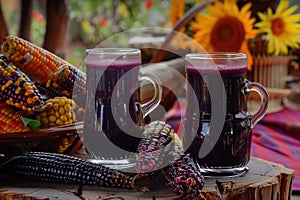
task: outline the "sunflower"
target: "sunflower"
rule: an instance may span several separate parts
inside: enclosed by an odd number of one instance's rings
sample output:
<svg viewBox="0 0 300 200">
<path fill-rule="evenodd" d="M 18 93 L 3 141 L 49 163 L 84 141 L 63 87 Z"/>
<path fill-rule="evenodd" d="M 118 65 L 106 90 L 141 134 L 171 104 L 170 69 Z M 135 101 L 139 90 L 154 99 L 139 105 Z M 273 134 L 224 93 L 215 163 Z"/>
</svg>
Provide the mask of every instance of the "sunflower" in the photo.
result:
<svg viewBox="0 0 300 200">
<path fill-rule="evenodd" d="M 169 17 L 170 21 L 172 25 L 176 25 L 174 24 L 184 15 L 185 11 L 185 0 L 171 0 L 171 5 L 168 17 Z M 185 30 L 184 26 L 180 31 L 180 32 L 184 32 Z"/>
<path fill-rule="evenodd" d="M 288 8 L 289 4 L 289 0 L 281 0 L 274 15 L 270 7 L 268 9 L 266 14 L 259 12 L 258 15 L 261 21 L 256 24 L 258 28 L 260 33 L 265 33 L 267 38 L 268 44 L 268 53 L 272 53 L 276 55 L 283 54 L 288 54 L 288 46 L 292 48 L 298 48 L 299 46 L 300 39 L 299 35 L 300 31 L 300 24 L 297 23 L 300 21 L 300 14 L 296 14 L 292 15 L 297 9 L 297 5 Z"/>
<path fill-rule="evenodd" d="M 250 9 L 252 5 L 251 3 L 246 3 L 240 10 L 239 8 L 234 0 L 224 0 L 224 3 L 222 3 L 218 0 L 215 3 L 207 6 L 208 13 L 199 13 L 196 17 L 196 22 L 190 23 L 195 33 L 193 37 L 196 41 L 202 45 L 208 52 L 240 52 L 248 54 L 248 69 L 251 69 L 252 63 L 252 56 L 248 48 L 248 41 L 256 36 L 257 32 L 253 27 L 255 22 L 255 18 L 251 18 L 251 13 Z"/>
<path fill-rule="evenodd" d="M 179 29 L 173 40 L 177 47 L 181 49 L 190 49 L 193 51 L 203 51 L 203 50 L 194 40 L 193 42 L 192 36 L 194 33 L 191 27 L 189 22 L 186 26 Z M 187 0 L 189 1 L 183 0 L 171 0 L 171 5 L 170 9 L 169 14 L 168 16 L 172 26 L 174 26 L 178 20 L 184 16 L 185 12 L 194 6 L 195 5 L 203 2 L 206 0 Z"/>
</svg>

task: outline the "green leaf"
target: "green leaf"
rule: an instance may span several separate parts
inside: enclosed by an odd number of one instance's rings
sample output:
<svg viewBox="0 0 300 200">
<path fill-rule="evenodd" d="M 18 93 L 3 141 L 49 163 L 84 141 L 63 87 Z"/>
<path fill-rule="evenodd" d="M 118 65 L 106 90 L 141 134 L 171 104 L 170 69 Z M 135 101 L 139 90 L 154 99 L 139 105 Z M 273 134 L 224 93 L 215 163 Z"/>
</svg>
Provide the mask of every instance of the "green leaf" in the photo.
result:
<svg viewBox="0 0 300 200">
<path fill-rule="evenodd" d="M 27 118 L 26 117 L 22 117 L 22 120 L 25 125 L 29 127 L 33 130 L 39 130 L 40 128 L 40 124 L 41 124 L 39 120 Z"/>
</svg>

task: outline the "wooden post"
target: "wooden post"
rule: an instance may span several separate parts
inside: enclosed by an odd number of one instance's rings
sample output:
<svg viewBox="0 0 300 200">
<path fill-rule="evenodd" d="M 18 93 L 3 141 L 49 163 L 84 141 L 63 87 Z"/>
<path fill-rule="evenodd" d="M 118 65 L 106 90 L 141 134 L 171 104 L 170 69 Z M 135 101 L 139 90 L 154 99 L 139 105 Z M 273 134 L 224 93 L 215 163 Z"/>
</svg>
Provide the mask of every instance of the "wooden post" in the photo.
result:
<svg viewBox="0 0 300 200">
<path fill-rule="evenodd" d="M 8 35 L 8 30 L 5 22 L 4 15 L 3 16 L 1 1 L 0 3 L 0 44 L 2 44 L 2 42 L 4 38 L 4 37 Z"/>
<path fill-rule="evenodd" d="M 65 42 L 66 42 L 68 26 L 70 10 L 71 2 L 70 0 L 48 0 L 46 6 L 46 17 L 47 21 L 45 38 L 44 42 L 43 47 L 44 48 L 58 55 L 63 58 L 64 58 L 65 50 Z"/>
<path fill-rule="evenodd" d="M 32 17 L 33 5 L 33 1 L 31 0 L 21 0 L 21 7 L 20 22 L 18 35 L 22 38 L 29 41 L 31 40 L 31 27 Z"/>
</svg>

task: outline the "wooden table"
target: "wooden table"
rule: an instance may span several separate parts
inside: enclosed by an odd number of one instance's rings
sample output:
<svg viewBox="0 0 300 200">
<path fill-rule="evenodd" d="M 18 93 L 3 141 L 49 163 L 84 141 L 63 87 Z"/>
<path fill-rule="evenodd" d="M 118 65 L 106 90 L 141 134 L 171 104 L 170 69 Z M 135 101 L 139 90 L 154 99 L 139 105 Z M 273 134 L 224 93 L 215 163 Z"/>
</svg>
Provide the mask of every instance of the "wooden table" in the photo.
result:
<svg viewBox="0 0 300 200">
<path fill-rule="evenodd" d="M 294 176 L 294 171 L 277 164 L 265 161 L 252 157 L 249 163 L 249 171 L 242 176 L 233 178 L 207 178 L 206 181 L 205 186 L 199 199 L 215 200 L 222 199 L 238 199 L 240 200 L 247 199 L 263 200 L 261 199 L 270 200 L 281 199 L 286 200 L 291 199 L 291 188 Z M 159 176 L 146 182 L 151 187 L 151 192 L 136 192 L 125 189 L 107 188 L 83 187 L 82 196 L 77 195 L 78 186 L 68 185 L 60 185 L 47 183 L 27 182 L 20 182 L 2 181 L 0 189 L 0 200 L 23 199 L 29 200 L 43 199 L 56 200 L 61 199 L 65 200 L 84 199 L 140 199 L 162 199 L 166 200 L 181 199 L 172 192 L 170 187 L 166 185 L 163 178 L 160 174 Z"/>
</svg>

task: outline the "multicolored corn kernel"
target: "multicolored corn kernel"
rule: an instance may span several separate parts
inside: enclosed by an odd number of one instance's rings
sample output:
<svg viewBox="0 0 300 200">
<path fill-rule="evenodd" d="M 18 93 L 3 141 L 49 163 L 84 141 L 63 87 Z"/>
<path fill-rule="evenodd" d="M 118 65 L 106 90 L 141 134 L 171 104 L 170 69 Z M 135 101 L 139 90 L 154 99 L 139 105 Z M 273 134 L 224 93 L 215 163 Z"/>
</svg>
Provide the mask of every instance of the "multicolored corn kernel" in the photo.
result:
<svg viewBox="0 0 300 200">
<path fill-rule="evenodd" d="M 174 147 L 180 145 L 177 140 L 177 135 L 174 131 L 170 125 L 163 121 L 154 121 L 145 127 L 142 138 L 138 147 L 138 155 L 136 159 L 136 169 L 138 173 L 139 173 L 141 177 L 152 177 L 159 173 L 162 168 L 166 166 L 169 162 L 173 160 L 173 156 L 183 152 L 180 147 Z"/>
<path fill-rule="evenodd" d="M 55 85 L 60 88 L 61 93 L 65 95 L 66 96 L 71 96 L 73 91 L 73 88 L 76 87 L 78 95 L 85 95 L 86 93 L 86 74 L 80 70 L 70 65 L 62 65 L 64 66 L 60 66 L 57 72 L 53 73 L 52 78 L 52 85 Z"/>
<path fill-rule="evenodd" d="M 20 132 L 29 131 L 31 130 L 30 127 L 24 125 L 23 120 L 22 122 L 22 117 L 19 113 L 15 111 L 10 107 L 4 103 L 0 102 L 0 134 L 7 133 Z"/>
<path fill-rule="evenodd" d="M 75 102 L 73 100 L 66 97 L 54 97 L 56 98 L 46 100 L 45 103 L 45 109 L 37 114 L 36 119 L 40 120 L 41 122 L 41 128 L 45 128 L 58 126 L 70 124 L 73 124 L 75 120 L 75 116 L 74 109 L 76 106 Z"/>
<path fill-rule="evenodd" d="M 14 172 L 20 177 L 24 177 L 32 180 L 56 183 L 78 185 L 82 186 L 87 185 L 91 186 L 112 187 L 118 188 L 139 189 L 139 188 L 135 186 L 135 177 L 132 175 L 126 175 L 119 171 L 112 169 L 100 164 L 96 164 L 87 160 L 76 157 L 60 154 L 55 153 L 39 152 L 28 152 L 16 157 L 11 163 L 8 163 L 9 167 L 14 168 L 13 172 Z"/>
<path fill-rule="evenodd" d="M 46 85 L 39 82 L 40 81 L 33 80 L 33 82 L 36 86 L 38 89 L 40 93 L 41 94 L 48 98 L 48 99 L 56 97 L 62 96 L 64 95 L 60 93 L 57 89 L 52 86 L 46 87 Z"/>
<path fill-rule="evenodd" d="M 192 199 L 199 196 L 204 186 L 204 182 L 205 180 L 203 176 L 201 174 L 199 167 L 194 163 L 189 154 L 185 154 L 180 157 L 174 161 L 163 170 L 167 181 L 171 186 L 173 188 L 173 192 L 187 199 Z"/>
<path fill-rule="evenodd" d="M 8 36 L 4 38 L 2 46 L 2 51 L 9 61 L 13 63 L 16 67 L 20 68 L 23 72 L 27 74 L 31 77 L 35 79 L 39 80 L 43 83 L 46 84 L 49 79 L 49 75 L 50 75 L 58 70 L 59 66 L 66 64 L 68 64 L 66 61 L 52 53 L 30 42 L 18 37 L 14 36 Z"/>
<path fill-rule="evenodd" d="M 28 76 L 19 69 L 13 65 L 9 63 L 7 59 L 4 55 L 0 54 L 0 100 L 5 102 L 7 104 L 15 107 L 22 110 L 31 112 L 32 111 L 38 111 L 43 109 L 43 104 L 44 102 L 39 91 L 35 85 Z"/>
</svg>

